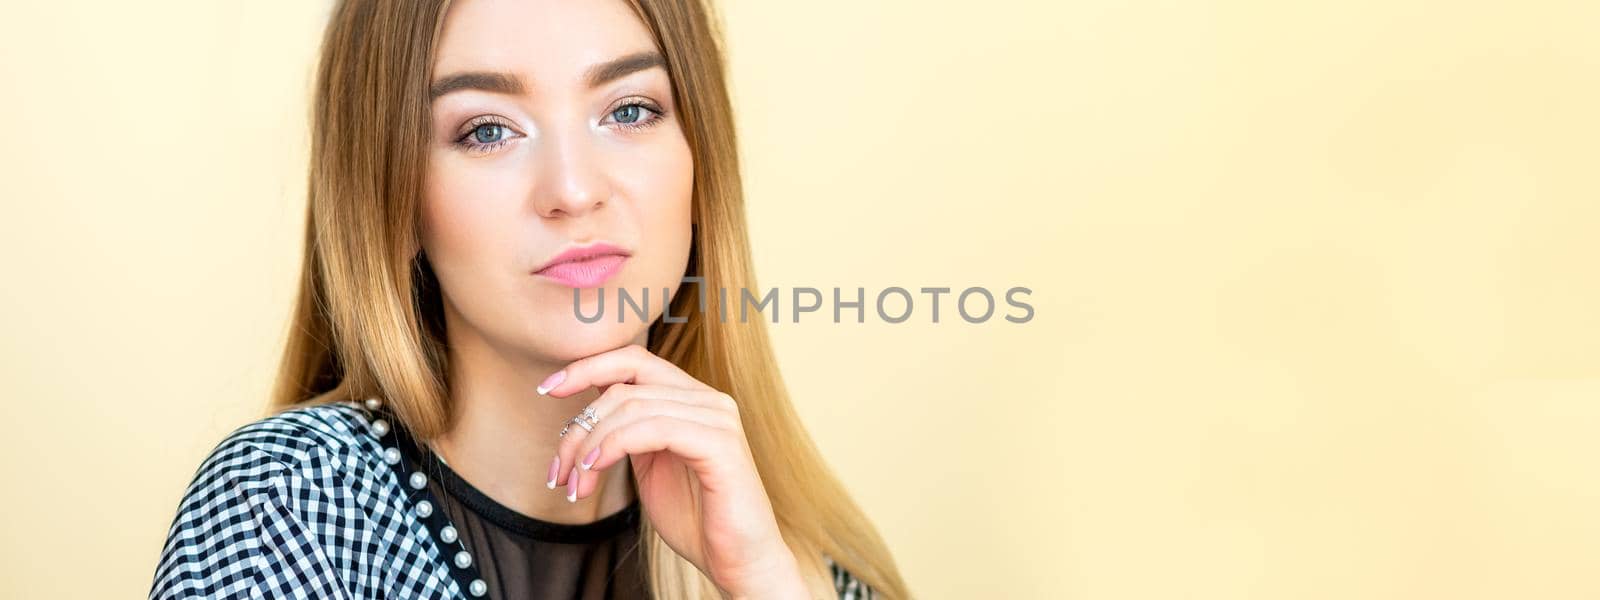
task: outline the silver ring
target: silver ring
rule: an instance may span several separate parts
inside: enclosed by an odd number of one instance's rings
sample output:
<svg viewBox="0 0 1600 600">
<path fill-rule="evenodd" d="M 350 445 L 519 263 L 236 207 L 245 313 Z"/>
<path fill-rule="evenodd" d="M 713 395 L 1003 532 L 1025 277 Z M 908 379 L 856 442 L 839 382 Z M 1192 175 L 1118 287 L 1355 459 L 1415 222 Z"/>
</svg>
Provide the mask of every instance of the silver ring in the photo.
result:
<svg viewBox="0 0 1600 600">
<path fill-rule="evenodd" d="M 585 407 L 579 415 L 570 419 L 563 428 L 558 437 L 563 437 L 569 432 L 571 424 L 576 424 L 583 428 L 588 432 L 592 432 L 595 425 L 599 424 L 599 419 L 595 410 L 591 407 Z"/>
</svg>

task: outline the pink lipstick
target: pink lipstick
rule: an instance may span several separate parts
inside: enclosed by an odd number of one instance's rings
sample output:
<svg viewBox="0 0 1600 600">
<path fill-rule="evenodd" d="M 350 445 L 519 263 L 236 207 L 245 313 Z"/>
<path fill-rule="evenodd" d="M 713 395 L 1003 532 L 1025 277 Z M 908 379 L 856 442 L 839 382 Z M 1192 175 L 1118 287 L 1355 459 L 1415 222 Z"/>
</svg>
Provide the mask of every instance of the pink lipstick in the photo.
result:
<svg viewBox="0 0 1600 600">
<path fill-rule="evenodd" d="M 598 286 L 617 272 L 630 255 L 628 251 L 612 244 L 601 242 L 587 246 L 570 248 L 557 255 L 533 273 L 544 276 L 570 287 L 579 288 L 588 288 Z"/>
</svg>

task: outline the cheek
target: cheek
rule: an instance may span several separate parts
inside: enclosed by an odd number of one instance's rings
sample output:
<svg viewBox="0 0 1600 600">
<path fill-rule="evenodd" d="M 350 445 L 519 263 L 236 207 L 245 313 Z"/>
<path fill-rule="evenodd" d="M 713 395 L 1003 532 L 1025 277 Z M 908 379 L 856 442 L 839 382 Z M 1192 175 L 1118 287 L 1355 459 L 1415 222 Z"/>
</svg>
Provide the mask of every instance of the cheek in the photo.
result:
<svg viewBox="0 0 1600 600">
<path fill-rule="evenodd" d="M 651 152 L 649 161 L 636 161 L 635 166 L 627 172 L 629 195 L 636 199 L 640 225 L 646 238 L 658 244 L 669 245 L 662 250 L 673 250 L 675 244 L 687 248 L 693 189 L 693 160 L 686 143 L 680 136 L 673 138 Z"/>
<path fill-rule="evenodd" d="M 681 285 L 690 251 L 693 162 L 687 145 L 675 130 L 650 139 L 648 144 L 636 144 L 613 156 L 608 176 L 616 187 L 614 191 L 621 201 L 616 216 L 626 219 L 636 232 L 638 251 L 626 269 L 626 277 L 616 283 L 636 299 L 647 293 L 652 300 L 649 310 L 653 318 L 666 310 L 660 301 L 664 289 L 669 296 L 676 296 Z M 609 312 L 618 310 L 609 305 L 604 308 Z"/>
<path fill-rule="evenodd" d="M 497 197 L 497 190 L 512 189 L 509 182 L 495 181 L 496 174 L 470 170 L 444 162 L 429 167 L 425 181 L 420 215 L 422 243 L 437 270 L 448 270 L 451 265 L 472 264 L 493 264 L 513 257 L 495 255 L 498 248 L 508 247 L 497 241 L 515 234 L 509 229 L 515 222 L 504 212 L 515 204 L 507 204 L 507 198 Z"/>
<path fill-rule="evenodd" d="M 633 198 L 642 240 L 650 249 L 652 256 L 648 262 L 649 270 L 644 276 L 651 287 L 658 289 L 663 286 L 676 288 L 684 274 L 690 246 L 693 185 L 693 161 L 686 143 L 678 136 L 669 143 L 653 150 L 649 161 L 636 161 L 634 168 L 629 171 L 629 195 Z"/>
</svg>

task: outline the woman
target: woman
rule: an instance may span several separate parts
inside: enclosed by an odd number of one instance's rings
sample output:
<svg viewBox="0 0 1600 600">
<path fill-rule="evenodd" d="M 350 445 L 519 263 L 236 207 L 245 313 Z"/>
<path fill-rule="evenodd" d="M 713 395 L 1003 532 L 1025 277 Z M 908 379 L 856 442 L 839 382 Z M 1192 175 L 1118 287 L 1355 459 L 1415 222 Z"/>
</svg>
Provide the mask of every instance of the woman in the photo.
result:
<svg viewBox="0 0 1600 600">
<path fill-rule="evenodd" d="M 722 58 L 706 7 L 692 0 L 575 3 L 546 0 L 345 0 L 333 8 L 318 72 L 302 286 L 270 415 L 232 432 L 205 461 L 185 494 L 160 559 L 150 597 L 647 597 L 902 597 L 908 595 L 886 546 L 822 461 L 789 404 L 760 319 L 726 320 L 704 310 L 703 290 L 754 290 Z"/>
</svg>

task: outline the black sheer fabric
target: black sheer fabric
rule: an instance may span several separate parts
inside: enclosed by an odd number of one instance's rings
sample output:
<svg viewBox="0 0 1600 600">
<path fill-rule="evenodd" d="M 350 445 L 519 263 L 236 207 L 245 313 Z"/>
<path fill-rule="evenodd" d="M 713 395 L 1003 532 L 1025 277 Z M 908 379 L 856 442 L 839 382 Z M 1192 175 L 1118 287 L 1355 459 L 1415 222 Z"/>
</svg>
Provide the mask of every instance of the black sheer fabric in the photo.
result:
<svg viewBox="0 0 1600 600">
<path fill-rule="evenodd" d="M 622 600 L 649 598 L 644 560 L 638 534 L 641 507 L 637 498 L 626 508 L 588 524 L 564 524 L 540 520 L 518 512 L 492 499 L 454 472 L 438 455 L 403 443 L 407 462 L 422 466 L 429 475 L 427 486 L 473 557 L 473 563 L 488 588 L 487 597 L 499 600 L 542 599 Z M 564 493 L 560 488 L 550 494 Z"/>
</svg>

